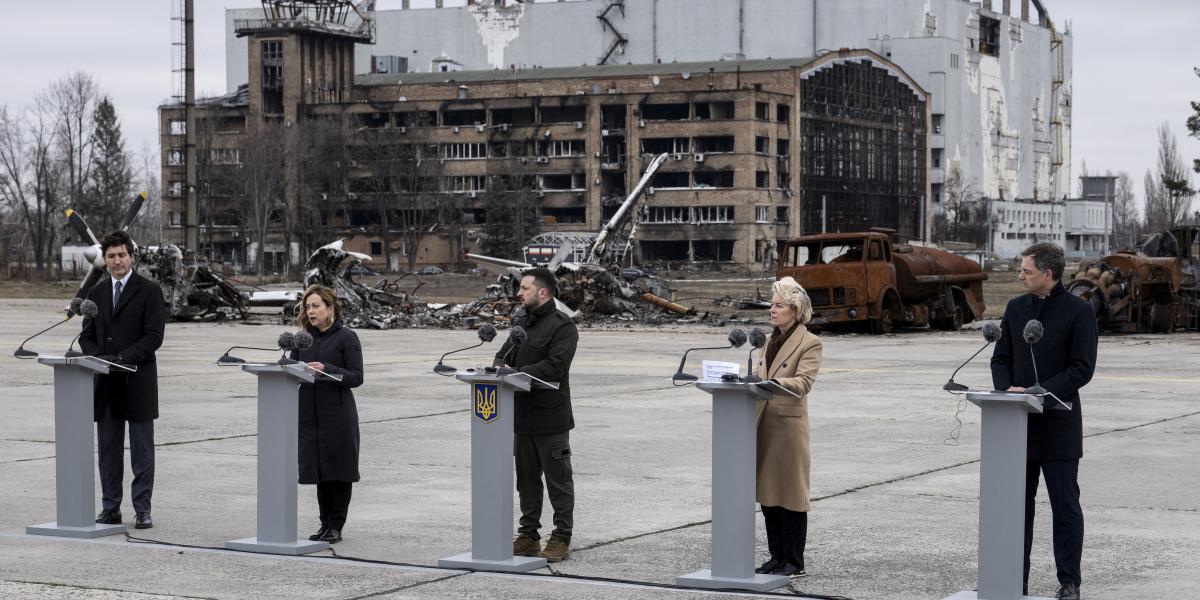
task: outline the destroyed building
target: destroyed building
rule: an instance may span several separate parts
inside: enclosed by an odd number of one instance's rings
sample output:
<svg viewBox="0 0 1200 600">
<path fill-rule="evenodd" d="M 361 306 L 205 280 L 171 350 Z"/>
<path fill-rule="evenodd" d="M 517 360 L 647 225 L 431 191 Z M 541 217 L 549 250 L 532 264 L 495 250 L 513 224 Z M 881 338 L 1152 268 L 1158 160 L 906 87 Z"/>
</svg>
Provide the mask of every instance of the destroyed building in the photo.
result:
<svg viewBox="0 0 1200 600">
<path fill-rule="evenodd" d="M 380 6 L 375 44 L 356 46 L 356 73 L 384 72 L 399 78 L 432 71 L 479 71 L 595 65 L 662 64 L 817 56 L 842 48 L 866 48 L 897 65 L 931 96 L 930 195 L 933 212 L 962 199 L 1032 203 L 1062 200 L 1072 189 L 1073 37 L 1061 13 L 1052 18 L 1053 3 L 1042 0 L 599 0 L 544 2 L 509 0 L 441 0 L 419 3 L 406 0 Z M 229 30 L 237 19 L 253 19 L 257 9 L 232 9 L 227 12 L 226 86 L 232 94 L 256 67 L 247 58 L 247 46 Z M 827 196 L 827 205 L 835 207 L 837 198 Z"/>
<path fill-rule="evenodd" d="M 279 132 L 271 141 L 284 147 L 279 187 L 287 203 L 275 208 L 263 241 L 241 212 L 251 205 L 247 182 L 215 176 L 199 183 L 199 212 L 189 218 L 182 195 L 185 166 L 180 106 L 161 106 L 165 240 L 182 239 L 190 227 L 202 227 L 201 246 L 236 262 L 250 262 L 259 247 L 272 266 L 288 258 L 295 262 L 332 238 L 347 236 L 346 248 L 369 255 L 373 269 L 396 271 L 423 265 L 460 266 L 465 253 L 483 251 L 490 211 L 534 210 L 542 232 L 595 232 L 637 181 L 653 155 L 666 152 L 672 157 L 650 183 L 631 260 L 705 261 L 771 265 L 778 242 L 805 233 L 885 226 L 914 238 L 926 239 L 929 221 L 929 148 L 932 132 L 929 97 L 924 88 L 884 55 L 867 49 L 803 54 L 798 57 L 570 67 L 467 70 L 445 61 L 446 72 L 354 75 L 368 66 L 355 60 L 366 40 L 361 33 L 307 19 L 260 18 L 234 19 L 238 42 L 247 48 L 248 85 L 228 96 L 198 103 L 195 130 L 208 133 L 196 152 L 212 172 L 248 173 L 265 152 L 254 141 L 265 132 Z M 319 182 L 296 158 L 317 145 L 306 136 L 319 129 L 336 138 L 336 160 L 320 161 L 328 171 Z M 319 244 L 304 238 L 320 228 Z"/>
</svg>

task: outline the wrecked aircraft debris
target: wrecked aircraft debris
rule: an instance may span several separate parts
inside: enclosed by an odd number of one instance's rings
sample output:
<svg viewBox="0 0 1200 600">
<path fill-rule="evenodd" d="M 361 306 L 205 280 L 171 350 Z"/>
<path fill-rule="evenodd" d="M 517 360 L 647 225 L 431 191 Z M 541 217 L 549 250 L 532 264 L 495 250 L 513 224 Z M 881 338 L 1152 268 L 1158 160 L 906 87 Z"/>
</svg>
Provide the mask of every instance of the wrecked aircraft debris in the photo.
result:
<svg viewBox="0 0 1200 600">
<path fill-rule="evenodd" d="M 228 281 L 210 269 L 207 263 L 187 257 L 182 249 L 173 245 L 139 247 L 135 241 L 138 264 L 143 267 L 140 273 L 156 282 L 162 291 L 168 316 L 175 320 L 221 320 L 229 318 L 245 318 L 249 308 L 248 297 Z M 99 241 L 82 216 L 71 208 L 65 212 L 69 224 L 84 241 L 92 244 L 83 253 L 92 266 L 76 291 L 76 297 L 83 298 L 93 286 L 100 282 L 107 272 Z M 125 231 L 138 215 L 147 197 L 146 192 L 136 196 L 119 221 L 119 229 Z"/>
<path fill-rule="evenodd" d="M 1151 236 L 1138 247 L 1122 250 L 1107 256 L 1082 261 L 1068 284 L 1068 291 L 1091 304 L 1102 331 L 1130 333 L 1168 333 L 1178 329 L 1200 330 L 1200 226 L 1180 226 Z"/>
</svg>

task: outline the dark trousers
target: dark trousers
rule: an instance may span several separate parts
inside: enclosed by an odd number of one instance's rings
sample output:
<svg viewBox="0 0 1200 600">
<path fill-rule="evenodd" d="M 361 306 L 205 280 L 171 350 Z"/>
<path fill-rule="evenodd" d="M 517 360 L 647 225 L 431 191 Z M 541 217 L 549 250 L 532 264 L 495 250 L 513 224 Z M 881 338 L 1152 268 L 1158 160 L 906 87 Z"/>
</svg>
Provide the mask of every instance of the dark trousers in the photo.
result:
<svg viewBox="0 0 1200 600">
<path fill-rule="evenodd" d="M 1024 582 L 1027 589 L 1029 573 L 1035 511 L 1035 499 L 1039 483 L 1039 470 L 1045 481 L 1051 507 L 1053 528 L 1053 548 L 1058 580 L 1062 584 L 1072 583 L 1078 586 L 1082 583 L 1080 566 L 1084 532 L 1084 520 L 1079 498 L 1080 492 L 1077 480 L 1079 460 L 1065 460 L 1027 461 L 1025 504 L 1024 559 Z"/>
<path fill-rule="evenodd" d="M 786 560 L 804 569 L 804 555 L 807 533 L 807 512 L 796 512 L 783 507 L 771 506 L 762 506 L 762 513 L 764 517 L 769 552 L 772 558 Z"/>
<path fill-rule="evenodd" d="M 516 482 L 522 516 L 519 521 L 518 534 L 538 540 L 543 501 L 543 476 L 553 510 L 554 529 L 552 535 L 569 541 L 572 535 L 574 498 L 573 473 L 570 458 L 569 431 L 557 434 L 540 435 L 516 434 L 514 438 L 514 450 Z"/>
<path fill-rule="evenodd" d="M 325 481 L 317 483 L 317 493 L 319 508 L 321 526 L 343 531 L 347 516 L 352 493 L 352 483 L 347 481 Z"/>
<path fill-rule="evenodd" d="M 108 510 L 119 510 L 122 502 L 123 492 L 124 453 L 126 420 L 112 418 L 111 409 L 107 409 L 97 425 L 97 433 L 99 454 L 98 468 L 102 491 L 102 508 Z M 136 512 L 150 512 L 155 470 L 153 421 L 132 422 L 128 423 L 129 435 L 130 461 L 134 476 L 131 486 L 132 504 Z"/>
</svg>

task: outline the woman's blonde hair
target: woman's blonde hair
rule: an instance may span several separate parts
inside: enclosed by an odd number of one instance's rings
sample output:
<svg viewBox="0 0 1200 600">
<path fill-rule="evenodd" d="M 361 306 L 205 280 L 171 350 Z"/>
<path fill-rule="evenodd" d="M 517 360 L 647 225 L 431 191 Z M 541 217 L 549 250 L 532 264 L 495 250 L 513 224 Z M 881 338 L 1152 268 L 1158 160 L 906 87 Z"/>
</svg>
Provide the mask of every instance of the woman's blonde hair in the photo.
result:
<svg viewBox="0 0 1200 600">
<path fill-rule="evenodd" d="M 341 319 L 341 310 L 335 293 L 331 288 L 318 284 L 314 284 L 306 289 L 303 293 L 298 309 L 298 313 L 296 321 L 297 325 L 302 329 L 306 328 L 309 324 L 306 307 L 307 298 L 314 294 L 321 298 L 324 303 L 333 308 L 333 321 L 335 322 Z"/>
<path fill-rule="evenodd" d="M 786 276 L 773 283 L 772 288 L 773 295 L 783 298 L 793 309 L 796 313 L 796 319 L 801 325 L 809 322 L 812 316 L 812 303 L 805 289 L 792 277 Z"/>
</svg>

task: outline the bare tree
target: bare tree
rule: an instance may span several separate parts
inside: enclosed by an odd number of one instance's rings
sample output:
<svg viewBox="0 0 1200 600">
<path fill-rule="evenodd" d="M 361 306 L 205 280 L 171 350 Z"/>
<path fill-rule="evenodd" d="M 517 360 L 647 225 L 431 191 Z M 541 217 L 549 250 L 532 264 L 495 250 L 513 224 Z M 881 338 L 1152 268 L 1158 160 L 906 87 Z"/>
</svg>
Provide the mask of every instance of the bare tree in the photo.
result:
<svg viewBox="0 0 1200 600">
<path fill-rule="evenodd" d="M 301 247 L 302 256 L 309 254 L 317 248 L 332 241 L 337 231 L 337 216 L 348 211 L 346 185 L 350 172 L 346 130 L 338 123 L 329 121 L 313 121 L 301 130 L 298 148 L 298 157 L 300 165 L 297 215 L 293 221 L 293 233 Z"/>
<path fill-rule="evenodd" d="M 1163 122 L 1158 129 L 1159 146 L 1156 178 L 1146 178 L 1146 214 L 1147 228 L 1151 231 L 1161 231 L 1185 222 L 1189 215 L 1192 199 L 1196 192 L 1191 186 L 1191 179 L 1187 169 L 1179 155 L 1176 138 L 1171 131 L 1168 122 Z"/>
<path fill-rule="evenodd" d="M 354 180 L 356 189 L 368 194 L 376 212 L 376 225 L 383 243 L 385 257 L 390 271 L 392 265 L 393 243 L 398 241 L 409 271 L 414 269 L 421 244 L 428 235 L 436 235 L 444 159 L 437 144 L 429 142 L 428 129 L 420 124 L 409 126 L 403 135 L 394 127 L 363 132 L 368 144 L 358 151 L 370 153 L 370 176 Z"/>
<path fill-rule="evenodd" d="M 541 223 L 540 212 L 541 200 L 537 175 L 529 168 L 530 155 L 536 147 L 536 138 L 516 139 L 503 142 L 507 160 L 489 161 L 490 180 L 486 197 L 483 204 L 486 212 L 485 238 L 482 242 L 483 250 L 491 255 L 503 258 L 524 260 L 522 249 L 528 240 L 539 233 Z"/>
<path fill-rule="evenodd" d="M 147 144 L 143 144 L 133 169 L 134 189 L 148 194 L 140 212 L 129 228 L 130 235 L 142 245 L 157 245 L 162 243 L 162 195 L 160 179 L 159 155 Z"/>
<path fill-rule="evenodd" d="M 237 212 L 241 228 L 256 244 L 255 259 L 256 273 L 261 276 L 265 273 L 266 244 L 273 225 L 283 225 L 286 210 L 285 193 L 285 159 L 282 141 L 284 133 L 282 125 L 275 121 L 268 120 L 258 124 L 243 137 L 243 145 L 240 149 L 240 163 L 229 169 L 227 179 L 234 191 L 241 193 Z"/>
<path fill-rule="evenodd" d="M 24 230 L 24 238 L 31 248 L 37 270 L 44 273 L 51 262 L 57 242 L 62 206 L 62 190 L 64 186 L 54 156 L 56 122 L 53 116 L 44 110 L 26 111 L 20 115 L 10 112 L 6 106 L 0 106 L 0 197 L 18 218 Z"/>
<path fill-rule="evenodd" d="M 1130 175 L 1123 171 L 1118 174 L 1116 190 L 1112 208 L 1113 222 L 1113 248 L 1126 248 L 1132 246 L 1139 238 L 1141 231 L 1141 224 L 1136 203 L 1137 200 Z"/>
<path fill-rule="evenodd" d="M 71 206 L 80 206 L 83 200 L 87 184 L 91 177 L 93 162 L 94 137 L 93 116 L 99 96 L 99 87 L 91 75 L 83 72 L 73 72 L 52 83 L 47 90 L 37 95 L 35 101 L 39 106 L 43 106 L 53 119 L 55 131 L 55 145 L 64 170 L 66 199 Z"/>
<path fill-rule="evenodd" d="M 988 246 L 990 227 L 990 212 L 986 201 L 982 197 L 973 182 L 964 182 L 956 162 L 949 169 L 943 186 L 946 196 L 943 213 L 934 217 L 933 228 L 934 240 L 967 242 L 984 248 Z"/>
</svg>

